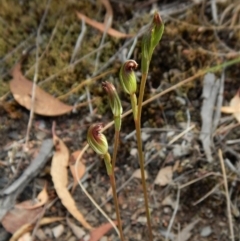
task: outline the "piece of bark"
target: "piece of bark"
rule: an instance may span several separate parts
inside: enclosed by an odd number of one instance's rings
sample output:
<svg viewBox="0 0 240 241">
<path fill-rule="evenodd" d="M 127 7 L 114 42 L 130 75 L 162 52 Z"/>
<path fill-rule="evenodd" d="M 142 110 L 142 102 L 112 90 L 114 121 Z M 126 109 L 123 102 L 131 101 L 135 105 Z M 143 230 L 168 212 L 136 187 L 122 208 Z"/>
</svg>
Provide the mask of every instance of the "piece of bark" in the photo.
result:
<svg viewBox="0 0 240 241">
<path fill-rule="evenodd" d="M 202 91 L 203 102 L 201 111 L 201 115 L 202 123 L 201 132 L 199 137 L 202 143 L 205 154 L 208 161 L 208 162 L 212 162 L 213 161 L 212 152 L 211 148 L 213 144 L 212 141 L 213 127 L 213 122 L 215 114 L 216 111 L 220 111 L 215 109 L 215 107 L 217 103 L 217 98 L 220 88 L 220 82 L 216 77 L 215 75 L 211 73 L 207 73 L 204 77 L 203 86 L 203 93 Z M 216 122 L 215 125 L 216 127 Z"/>
</svg>

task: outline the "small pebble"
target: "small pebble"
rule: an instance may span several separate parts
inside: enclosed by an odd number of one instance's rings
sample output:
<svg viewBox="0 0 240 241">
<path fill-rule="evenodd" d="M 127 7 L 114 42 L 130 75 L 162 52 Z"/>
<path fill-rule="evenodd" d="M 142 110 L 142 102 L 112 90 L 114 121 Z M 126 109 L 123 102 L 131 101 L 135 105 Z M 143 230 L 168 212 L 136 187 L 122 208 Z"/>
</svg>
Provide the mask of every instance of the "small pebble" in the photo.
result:
<svg viewBox="0 0 240 241">
<path fill-rule="evenodd" d="M 141 216 L 137 218 L 137 222 L 141 223 L 142 224 L 146 224 L 147 223 L 147 219 L 146 216 Z"/>
<path fill-rule="evenodd" d="M 147 141 L 149 139 L 150 135 L 144 132 L 142 132 L 141 137 L 143 142 Z"/>
<path fill-rule="evenodd" d="M 130 152 L 130 156 L 131 155 L 135 157 L 137 157 L 138 150 L 136 149 L 138 148 L 132 148 Z"/>
<path fill-rule="evenodd" d="M 164 207 L 163 209 L 163 213 L 166 214 L 170 214 L 172 211 L 170 207 Z"/>
<path fill-rule="evenodd" d="M 61 224 L 57 226 L 52 229 L 53 234 L 55 238 L 58 238 L 63 234 L 64 230 L 64 226 Z"/>
<path fill-rule="evenodd" d="M 200 235 L 203 237 L 208 237 L 210 234 L 211 236 L 212 230 L 210 226 L 205 226 L 207 227 L 204 227 L 201 231 Z"/>
</svg>

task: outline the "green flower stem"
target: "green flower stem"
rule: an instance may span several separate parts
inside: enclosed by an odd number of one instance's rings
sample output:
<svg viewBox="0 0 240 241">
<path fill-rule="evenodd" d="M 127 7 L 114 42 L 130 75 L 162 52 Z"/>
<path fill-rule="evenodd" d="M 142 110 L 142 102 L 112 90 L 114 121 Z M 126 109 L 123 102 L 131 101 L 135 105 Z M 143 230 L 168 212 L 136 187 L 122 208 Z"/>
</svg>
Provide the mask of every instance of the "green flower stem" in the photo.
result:
<svg viewBox="0 0 240 241">
<path fill-rule="evenodd" d="M 117 195 L 116 189 L 116 185 L 114 172 L 112 172 L 111 158 L 110 157 L 109 153 L 108 153 L 104 155 L 104 159 L 107 170 L 107 172 L 109 176 L 112 189 L 113 196 L 114 202 L 115 207 L 116 211 L 118 226 L 119 231 L 120 235 L 120 240 L 123 241 L 124 241 L 124 238 L 122 228 L 122 224 L 121 220 L 119 207 Z"/>
<path fill-rule="evenodd" d="M 115 129 L 114 145 L 113 155 L 112 162 L 112 172 L 114 173 L 115 166 L 116 162 L 117 154 L 119 143 L 119 139 L 120 131 Z"/>
<path fill-rule="evenodd" d="M 114 116 L 115 129 L 115 133 L 116 131 L 120 132 L 121 128 L 121 122 L 122 124 L 121 116 Z"/>
<path fill-rule="evenodd" d="M 149 240 L 153 240 L 152 230 L 151 223 L 151 219 L 149 209 L 148 199 L 146 181 L 145 177 L 144 164 L 144 155 L 142 151 L 142 147 L 141 132 L 141 128 L 139 120 L 135 121 L 135 123 L 136 133 L 138 149 L 139 161 L 141 173 L 142 186 L 144 195 L 145 210 L 146 212 L 147 220 L 149 235 Z"/>
<path fill-rule="evenodd" d="M 139 96 L 138 101 L 137 118 L 135 122 L 136 132 L 138 149 L 139 159 L 140 168 L 141 172 L 141 176 L 143 191 L 144 195 L 145 207 L 146 212 L 147 220 L 149 235 L 149 240 L 153 240 L 152 230 L 150 213 L 149 210 L 148 198 L 147 191 L 145 175 L 144 168 L 144 155 L 142 149 L 141 128 L 141 120 L 142 106 L 144 91 L 147 77 L 147 73 L 142 73 L 142 77 L 141 82 Z"/>
<path fill-rule="evenodd" d="M 121 116 L 115 116 L 114 118 L 115 128 L 114 145 L 113 155 L 112 162 L 112 172 L 114 173 L 115 166 L 116 162 L 117 154 L 119 143 L 119 139 L 121 127 L 121 121 L 122 123 Z"/>
<path fill-rule="evenodd" d="M 143 95 L 146 81 L 146 76 L 148 75 L 142 75 L 145 76 L 144 84 L 142 87 L 142 81 L 141 83 L 139 96 L 140 104 L 137 105 L 137 99 L 135 94 L 130 95 L 131 102 L 133 113 L 134 120 L 135 124 L 136 133 L 138 150 L 139 161 L 141 173 L 142 186 L 144 195 L 145 210 L 146 210 L 147 221 L 149 234 L 149 240 L 153 241 L 153 239 L 150 214 L 149 209 L 148 199 L 146 183 L 144 168 L 144 156 L 142 150 L 141 128 L 141 112 L 142 108 L 139 108 L 142 104 Z M 140 117 L 139 115 L 140 112 Z"/>
<path fill-rule="evenodd" d="M 133 112 L 134 121 L 136 121 L 138 117 L 136 116 L 138 116 L 137 112 L 138 114 L 137 103 L 137 99 L 135 94 L 131 94 L 130 96 L 131 104 Z"/>
<path fill-rule="evenodd" d="M 142 107 L 144 92 L 147 78 L 148 72 L 144 73 L 142 73 L 142 76 L 141 81 L 139 94 L 138 101 L 138 120 L 141 124 L 141 119 Z"/>
<path fill-rule="evenodd" d="M 108 152 L 104 155 L 103 155 L 106 168 L 107 172 L 108 175 L 112 175 L 112 167 L 110 154 Z"/>
</svg>

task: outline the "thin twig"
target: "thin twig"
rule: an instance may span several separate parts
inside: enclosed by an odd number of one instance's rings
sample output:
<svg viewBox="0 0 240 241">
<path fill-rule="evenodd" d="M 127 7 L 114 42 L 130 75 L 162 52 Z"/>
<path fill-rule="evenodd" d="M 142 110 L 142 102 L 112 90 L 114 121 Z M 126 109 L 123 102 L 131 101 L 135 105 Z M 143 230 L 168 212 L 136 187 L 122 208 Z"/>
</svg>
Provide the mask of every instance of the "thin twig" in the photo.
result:
<svg viewBox="0 0 240 241">
<path fill-rule="evenodd" d="M 209 191 L 203 196 L 192 204 L 194 206 L 195 206 L 204 200 L 216 191 L 223 183 L 222 181 L 221 183 L 219 183 L 216 185 Z"/>
<path fill-rule="evenodd" d="M 85 89 L 87 95 L 87 99 L 89 108 L 90 115 L 94 114 L 93 113 L 93 109 L 91 101 L 91 94 L 90 94 L 88 86 L 86 86 Z"/>
<path fill-rule="evenodd" d="M 165 239 L 165 241 L 168 241 L 168 239 L 171 229 L 177 213 L 179 207 L 180 193 L 180 189 L 178 185 L 177 196 L 176 203 L 173 214 L 169 223 Z"/>
<path fill-rule="evenodd" d="M 35 97 L 37 84 L 38 75 L 39 59 L 38 60 L 39 54 L 39 45 L 41 30 L 48 13 L 49 6 L 51 2 L 51 0 L 48 0 L 46 8 L 44 13 L 37 31 L 36 44 L 36 59 L 35 72 L 33 82 L 32 92 L 31 105 L 30 114 L 28 123 L 26 136 L 25 141 L 25 147 L 27 150 L 29 138 L 30 132 L 32 125 L 34 114 Z"/>
<path fill-rule="evenodd" d="M 228 218 L 229 224 L 230 233 L 231 237 L 230 237 L 232 241 L 236 240 L 235 239 L 233 225 L 232 220 L 231 207 L 231 203 L 229 193 L 227 179 L 225 167 L 221 149 L 219 149 L 218 152 L 220 162 L 222 170 L 224 183 L 225 189 L 225 193 L 227 205 Z"/>
<path fill-rule="evenodd" d="M 82 41 L 84 37 L 86 31 L 86 27 L 84 19 L 82 19 L 82 24 L 81 31 L 78 38 L 76 43 L 75 46 L 73 53 L 71 57 L 70 64 L 72 64 L 76 56 L 80 49 Z"/>
<path fill-rule="evenodd" d="M 218 18 L 217 7 L 216 0 L 211 0 L 211 4 L 212 16 L 213 20 L 215 23 L 216 24 L 220 23 L 219 22 Z"/>
<path fill-rule="evenodd" d="M 168 144 L 170 145 L 177 141 L 179 139 L 194 128 L 195 128 L 195 125 L 193 125 L 189 127 L 179 134 L 172 139 Z"/>
<path fill-rule="evenodd" d="M 109 16 L 106 22 L 105 27 L 102 38 L 101 37 L 101 41 L 99 47 L 99 48 L 103 45 L 107 34 L 108 29 L 111 27 L 112 23 L 112 16 Z M 100 49 L 97 53 L 97 55 L 95 61 L 95 68 L 93 74 L 94 75 L 95 75 L 97 70 L 98 70 L 99 60 L 101 52 Z"/>
</svg>

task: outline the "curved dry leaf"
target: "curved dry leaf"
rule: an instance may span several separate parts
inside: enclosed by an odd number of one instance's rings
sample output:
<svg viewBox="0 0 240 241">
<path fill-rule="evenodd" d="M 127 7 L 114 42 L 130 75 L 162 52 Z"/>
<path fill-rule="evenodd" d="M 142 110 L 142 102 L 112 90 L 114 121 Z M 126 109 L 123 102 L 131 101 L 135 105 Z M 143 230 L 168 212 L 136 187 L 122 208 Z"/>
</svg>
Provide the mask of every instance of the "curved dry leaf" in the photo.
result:
<svg viewBox="0 0 240 241">
<path fill-rule="evenodd" d="M 106 223 L 92 230 L 90 234 L 90 239 L 87 241 L 99 241 L 101 238 L 103 236 L 112 228 L 114 227 L 109 223 Z M 116 223 L 118 222 L 114 221 L 115 224 L 118 224 Z"/>
<path fill-rule="evenodd" d="M 173 170 L 172 166 L 167 166 L 165 167 L 160 169 L 154 182 L 154 184 L 161 185 L 159 186 L 164 186 L 172 182 Z"/>
<path fill-rule="evenodd" d="M 3 226 L 8 232 L 13 233 L 25 224 L 35 222 L 38 218 L 43 209 L 44 208 L 40 207 L 33 209 L 18 208 L 17 206 L 23 206 L 21 207 L 28 206 L 32 206 L 32 202 L 31 200 L 27 200 L 17 205 L 5 215 L 2 221 L 2 224 Z"/>
<path fill-rule="evenodd" d="M 41 115 L 48 116 L 57 116 L 65 114 L 71 111 L 72 111 L 73 107 L 65 104 L 44 91 L 40 87 L 36 86 L 35 92 L 34 113 Z M 21 105 L 25 107 L 25 108 L 29 110 L 31 109 L 32 95 L 32 91 L 33 83 L 24 77 L 21 71 L 21 66 L 19 62 L 18 64 L 16 64 L 12 71 L 12 74 L 13 78 L 10 82 L 10 89 L 13 95 L 15 100 Z"/>
<path fill-rule="evenodd" d="M 31 223 L 26 223 L 26 224 L 22 226 L 17 230 L 16 231 L 13 235 L 9 241 L 18 241 L 18 240 L 23 234 L 28 232 L 30 231 L 34 228 L 35 224 Z M 63 220 L 65 218 L 59 217 L 50 217 L 46 218 L 42 218 L 39 223 L 39 226 L 47 225 L 48 224 L 59 221 Z"/>
<path fill-rule="evenodd" d="M 79 12 L 76 12 L 79 19 L 83 20 L 88 24 L 102 32 L 104 32 L 106 27 L 105 24 L 98 22 L 89 18 L 83 14 Z M 118 31 L 112 28 L 108 28 L 107 31 L 107 33 L 111 36 L 118 38 L 129 38 L 135 36 L 131 34 L 126 34 Z"/>
<path fill-rule="evenodd" d="M 232 114 L 236 118 L 239 123 L 240 121 L 240 90 L 238 90 L 235 96 L 231 99 L 230 104 L 229 106 L 225 106 L 221 108 L 221 111 L 225 113 Z"/>
<path fill-rule="evenodd" d="M 102 5 L 105 7 L 106 11 L 104 22 L 105 26 L 108 24 L 110 17 L 111 19 L 112 20 L 113 18 L 113 10 L 111 5 L 109 1 L 110 0 L 101 0 Z M 109 25 L 110 28 L 112 25 L 112 21 L 111 21 Z"/>
<path fill-rule="evenodd" d="M 46 183 L 43 189 L 38 195 L 36 199 L 36 201 L 35 199 L 33 203 L 32 200 L 28 200 L 27 202 L 19 203 L 21 204 L 16 204 L 15 207 L 21 209 L 29 209 L 27 210 L 35 209 L 42 206 L 47 203 L 49 197 L 48 196 L 47 189 L 47 185 Z"/>
<path fill-rule="evenodd" d="M 83 216 L 79 211 L 76 206 L 76 204 L 70 193 L 67 188 L 68 182 L 68 173 L 67 169 L 69 160 L 69 153 L 67 148 L 63 141 L 55 135 L 53 136 L 53 140 L 55 147 L 55 152 L 52 161 L 51 170 L 51 174 L 55 189 L 62 203 L 72 215 L 75 218 L 87 229 L 93 229 L 93 227 L 87 222 Z"/>
<path fill-rule="evenodd" d="M 46 182 L 43 189 L 38 195 L 37 198 L 39 207 L 40 206 L 46 204 L 49 198 L 47 191 L 47 182 Z M 36 208 L 36 205 L 35 206 Z"/>
<path fill-rule="evenodd" d="M 78 150 L 78 151 L 73 152 L 71 155 L 71 160 L 72 158 L 70 165 L 69 163 L 70 170 L 72 174 L 74 181 L 72 189 L 72 193 L 73 193 L 75 189 L 78 184 L 78 180 L 80 180 L 83 176 L 84 175 L 86 170 L 86 166 L 80 161 L 78 162 L 77 169 L 77 174 L 76 172 L 75 163 L 77 159 L 77 158 L 81 151 Z M 78 177 L 79 179 L 76 178 Z"/>
</svg>

